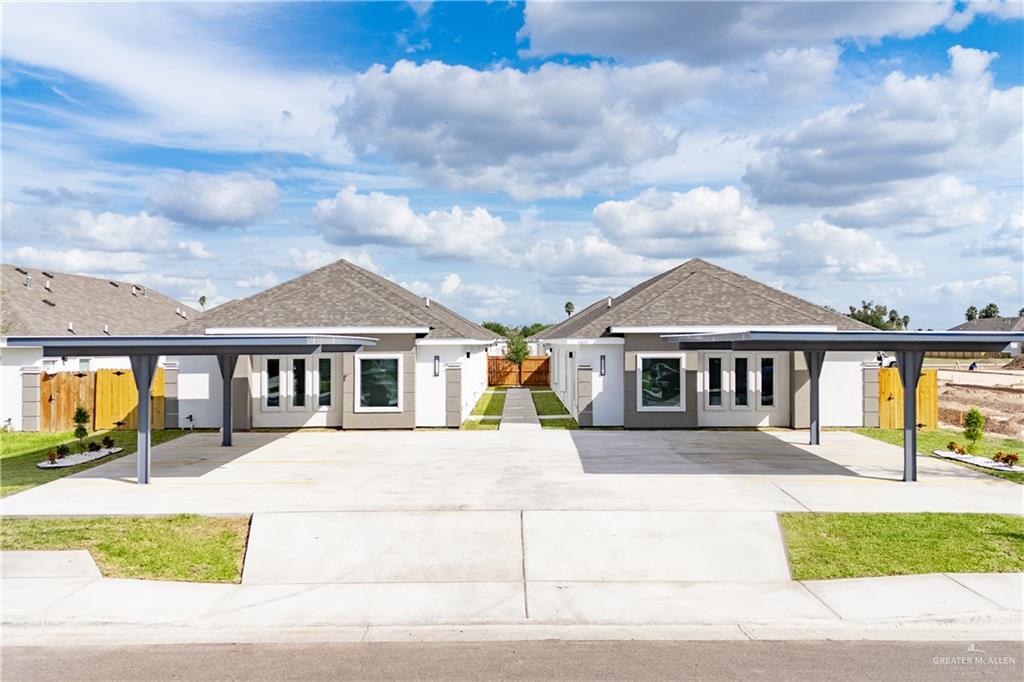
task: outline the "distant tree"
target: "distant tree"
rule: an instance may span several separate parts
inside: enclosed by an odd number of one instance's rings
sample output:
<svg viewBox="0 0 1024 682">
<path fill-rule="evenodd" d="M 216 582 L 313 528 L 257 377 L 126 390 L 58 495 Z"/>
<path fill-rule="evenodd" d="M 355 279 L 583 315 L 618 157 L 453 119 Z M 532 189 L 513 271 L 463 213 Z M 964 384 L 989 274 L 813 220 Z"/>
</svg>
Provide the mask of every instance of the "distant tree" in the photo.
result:
<svg viewBox="0 0 1024 682">
<path fill-rule="evenodd" d="M 978 317 L 978 310 L 976 306 L 972 305 L 966 309 L 965 314 L 965 319 L 968 321 L 975 321 Z"/>
<path fill-rule="evenodd" d="M 491 331 L 504 337 L 507 337 L 509 333 L 509 329 L 502 323 L 494 321 L 485 321 L 480 325 Z"/>
<path fill-rule="evenodd" d="M 876 304 L 872 301 L 862 301 L 860 308 L 850 306 L 848 316 L 859 321 L 882 330 L 903 329 L 907 328 L 910 320 L 909 316 L 901 316 L 896 309 L 890 310 L 886 305 Z"/>
<path fill-rule="evenodd" d="M 1018 312 L 1018 317 L 1024 317 L 1024 307 L 1022 307 Z"/>
<path fill-rule="evenodd" d="M 979 316 L 982 318 L 993 318 L 999 316 L 999 310 L 998 306 L 994 303 L 990 303 L 980 310 Z"/>
<path fill-rule="evenodd" d="M 551 325 L 546 323 L 535 322 L 522 328 L 521 331 L 522 335 L 527 338 L 533 336 Z"/>
<path fill-rule="evenodd" d="M 524 336 L 520 330 L 516 329 L 510 332 L 508 339 L 504 356 L 506 359 L 519 365 L 529 356 L 529 349 Z"/>
<path fill-rule="evenodd" d="M 200 305 L 201 309 L 205 309 L 205 306 L 207 302 L 207 299 L 205 295 L 200 295 L 198 301 L 199 306 Z"/>
<path fill-rule="evenodd" d="M 564 306 L 564 310 L 566 313 L 567 317 L 572 315 L 575 309 L 574 305 L 571 301 L 567 301 Z"/>
</svg>

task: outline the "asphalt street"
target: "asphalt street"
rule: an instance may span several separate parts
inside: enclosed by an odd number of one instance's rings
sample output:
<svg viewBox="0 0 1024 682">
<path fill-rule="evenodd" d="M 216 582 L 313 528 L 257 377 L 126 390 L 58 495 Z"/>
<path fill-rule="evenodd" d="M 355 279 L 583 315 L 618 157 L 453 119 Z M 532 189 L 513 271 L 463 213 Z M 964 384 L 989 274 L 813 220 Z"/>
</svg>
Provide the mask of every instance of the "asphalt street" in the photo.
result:
<svg viewBox="0 0 1024 682">
<path fill-rule="evenodd" d="M 376 643 L 117 646 L 8 647 L 2 648 L 2 679 L 6 682 L 64 680 L 115 682 L 125 680 L 225 681 L 302 680 L 608 680 L 809 681 L 898 680 L 902 682 L 954 680 L 1023 680 L 1024 646 L 1021 642 L 737 641 L 544 641 L 520 642 Z"/>
</svg>

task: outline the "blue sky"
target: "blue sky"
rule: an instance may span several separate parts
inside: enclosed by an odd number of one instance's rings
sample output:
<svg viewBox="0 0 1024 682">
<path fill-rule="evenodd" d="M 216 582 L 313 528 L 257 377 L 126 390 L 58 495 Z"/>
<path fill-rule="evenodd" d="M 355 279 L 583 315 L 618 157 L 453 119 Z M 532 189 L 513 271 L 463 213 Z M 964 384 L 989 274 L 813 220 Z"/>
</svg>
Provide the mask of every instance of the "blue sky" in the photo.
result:
<svg viewBox="0 0 1024 682">
<path fill-rule="evenodd" d="M 3 10 L 3 260 L 25 265 L 137 280 L 192 304 L 203 294 L 211 304 L 248 295 L 342 256 L 474 317 L 519 323 L 557 320 L 567 299 L 580 308 L 697 255 L 840 311 L 866 298 L 897 307 L 917 327 L 946 328 L 960 321 L 965 306 L 996 302 L 1007 315 L 1024 306 L 1022 18 L 1020 3 L 383 3 L 89 4 L 6 3 Z"/>
</svg>

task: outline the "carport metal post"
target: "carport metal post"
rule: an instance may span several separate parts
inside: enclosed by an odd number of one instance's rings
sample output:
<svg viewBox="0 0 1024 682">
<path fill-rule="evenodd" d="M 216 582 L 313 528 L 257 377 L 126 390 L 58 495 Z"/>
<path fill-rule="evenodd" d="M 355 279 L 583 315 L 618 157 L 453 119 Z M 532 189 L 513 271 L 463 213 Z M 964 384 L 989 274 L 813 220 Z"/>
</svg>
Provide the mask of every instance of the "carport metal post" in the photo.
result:
<svg viewBox="0 0 1024 682">
<path fill-rule="evenodd" d="M 810 445 L 820 445 L 820 376 L 825 354 L 824 350 L 805 350 L 804 354 L 810 375 L 810 421 L 809 425 L 810 437 Z"/>
<path fill-rule="evenodd" d="M 141 484 L 148 484 L 150 480 L 151 418 L 151 397 L 150 393 L 158 359 L 157 355 L 131 355 L 130 362 L 138 393 L 137 420 L 137 482 Z"/>
<path fill-rule="evenodd" d="M 233 407 L 232 394 L 232 384 L 233 376 L 237 362 L 238 354 L 229 354 L 218 354 L 217 359 L 221 374 L 222 382 L 222 446 L 227 447 L 232 446 Z"/>
<path fill-rule="evenodd" d="M 917 480 L 916 454 L 917 440 L 917 416 L 916 401 L 918 384 L 923 365 L 924 351 L 903 350 L 895 352 L 898 370 L 903 389 L 903 422 L 904 467 L 903 482 L 912 482 Z"/>
</svg>

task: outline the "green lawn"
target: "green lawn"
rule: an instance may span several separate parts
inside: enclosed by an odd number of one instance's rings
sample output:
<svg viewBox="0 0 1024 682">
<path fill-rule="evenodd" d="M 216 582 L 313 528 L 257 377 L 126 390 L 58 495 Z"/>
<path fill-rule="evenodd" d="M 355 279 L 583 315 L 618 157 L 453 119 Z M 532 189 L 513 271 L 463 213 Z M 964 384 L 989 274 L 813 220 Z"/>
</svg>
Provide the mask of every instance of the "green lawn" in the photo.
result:
<svg viewBox="0 0 1024 682">
<path fill-rule="evenodd" d="M 992 514 L 915 513 L 793 513 L 778 514 L 785 536 L 793 579 L 799 580 L 843 578 L 949 572 L 1024 572 L 1024 517 Z"/>
<path fill-rule="evenodd" d="M 558 397 L 553 393 L 532 392 L 531 396 L 538 415 L 544 416 L 565 415 L 570 414 Z"/>
<path fill-rule="evenodd" d="M 918 452 L 930 455 L 936 449 L 945 450 L 952 439 L 965 446 L 967 442 L 959 431 L 940 429 L 939 430 L 918 432 Z M 990 458 L 996 452 L 1001 450 L 1018 453 L 1024 463 L 1024 441 L 991 435 L 986 435 L 984 439 L 978 443 L 977 451 L 973 454 Z M 870 428 L 857 428 L 849 430 L 892 444 L 902 447 L 903 441 L 903 430 Z M 1024 485 L 1024 473 L 999 471 L 983 468 L 953 460 L 943 460 L 953 462 L 958 465 Z"/>
<path fill-rule="evenodd" d="M 470 414 L 477 416 L 491 416 L 500 417 L 502 414 L 506 396 L 504 392 L 495 392 L 489 393 L 485 392 L 480 399 Z"/>
<path fill-rule="evenodd" d="M 500 424 L 500 420 L 490 420 L 486 421 L 478 420 L 466 420 L 462 425 L 462 430 L 497 430 Z"/>
<path fill-rule="evenodd" d="M 37 433 L 5 432 L 0 435 L 2 442 L 0 458 L 0 497 L 16 493 L 35 486 L 85 470 L 135 452 L 137 445 L 137 435 L 135 431 L 99 431 L 91 434 L 85 441 L 98 441 L 108 434 L 114 439 L 116 446 L 125 448 L 122 452 L 96 461 L 59 469 L 38 469 L 35 464 L 46 460 L 47 452 L 61 442 L 72 442 L 72 453 L 77 452 L 74 440 L 68 433 L 41 434 Z M 171 430 L 157 430 L 152 432 L 152 444 L 156 445 L 169 441 L 189 432 L 175 429 Z"/>
<path fill-rule="evenodd" d="M 84 549 L 89 550 L 104 576 L 110 577 L 201 582 L 239 582 L 249 526 L 249 517 L 208 517 L 193 515 L 180 515 L 171 517 L 14 518 L 5 518 L 0 528 L 0 550 L 61 550 Z"/>
<path fill-rule="evenodd" d="M 574 430 L 579 428 L 576 420 L 570 417 L 554 419 L 543 419 L 539 421 L 543 429 L 555 429 Z"/>
</svg>

